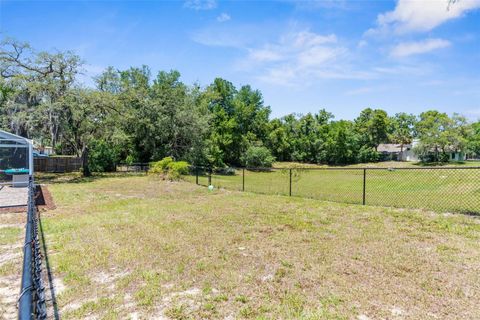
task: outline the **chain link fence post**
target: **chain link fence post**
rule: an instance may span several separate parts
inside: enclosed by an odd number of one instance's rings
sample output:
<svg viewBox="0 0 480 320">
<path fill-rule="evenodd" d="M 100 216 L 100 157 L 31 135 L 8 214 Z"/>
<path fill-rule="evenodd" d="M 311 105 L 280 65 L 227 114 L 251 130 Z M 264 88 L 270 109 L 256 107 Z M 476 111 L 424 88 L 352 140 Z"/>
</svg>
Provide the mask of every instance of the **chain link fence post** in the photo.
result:
<svg viewBox="0 0 480 320">
<path fill-rule="evenodd" d="M 245 168 L 243 168 L 242 171 L 242 191 L 245 191 Z"/>
<path fill-rule="evenodd" d="M 290 167 L 289 172 L 289 196 L 292 196 L 292 170 Z"/>
<path fill-rule="evenodd" d="M 362 204 L 365 205 L 366 203 L 366 174 L 367 170 L 365 167 L 363 170 L 363 195 L 362 199 L 363 197 Z"/>
</svg>

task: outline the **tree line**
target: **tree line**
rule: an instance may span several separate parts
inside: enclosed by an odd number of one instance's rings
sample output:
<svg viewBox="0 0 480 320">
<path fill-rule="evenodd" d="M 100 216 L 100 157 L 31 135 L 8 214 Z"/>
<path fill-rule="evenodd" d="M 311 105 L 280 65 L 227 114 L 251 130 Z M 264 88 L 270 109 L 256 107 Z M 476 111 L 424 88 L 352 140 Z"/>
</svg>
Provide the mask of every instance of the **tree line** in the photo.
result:
<svg viewBox="0 0 480 320">
<path fill-rule="evenodd" d="M 480 122 L 470 123 L 462 115 L 450 115 L 434 110 L 425 111 L 418 115 L 403 113 L 389 115 L 384 110 L 366 108 L 353 120 L 335 120 L 332 114 L 323 108 L 316 113 L 291 114 L 278 118 L 270 119 L 271 108 L 265 105 L 261 92 L 247 85 L 237 88 L 225 79 L 217 78 L 205 88 L 197 84 L 189 85 L 182 82 L 179 71 L 160 71 L 154 76 L 148 66 L 134 67 L 122 71 L 110 66 L 94 79 L 95 88 L 85 87 L 78 81 L 83 69 L 83 60 L 72 52 L 37 52 L 27 44 L 6 38 L 0 45 L 0 128 L 33 139 L 43 145 L 52 146 L 58 154 L 74 154 L 82 157 L 84 172 L 113 170 L 116 162 L 151 162 L 168 156 L 197 165 L 218 167 L 248 165 L 270 165 L 274 161 L 294 161 L 338 165 L 381 160 L 381 155 L 377 150 L 378 144 L 391 142 L 404 146 L 416 138 L 420 139 L 418 152 L 425 161 L 445 161 L 452 150 L 476 154 L 480 153 Z"/>
</svg>

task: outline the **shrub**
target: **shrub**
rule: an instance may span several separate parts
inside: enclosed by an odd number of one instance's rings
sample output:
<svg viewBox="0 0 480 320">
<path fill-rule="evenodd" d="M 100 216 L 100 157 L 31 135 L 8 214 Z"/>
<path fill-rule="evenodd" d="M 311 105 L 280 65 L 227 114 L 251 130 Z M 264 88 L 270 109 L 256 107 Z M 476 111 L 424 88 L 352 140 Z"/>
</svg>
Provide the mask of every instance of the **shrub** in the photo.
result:
<svg viewBox="0 0 480 320">
<path fill-rule="evenodd" d="M 190 166 L 188 162 L 184 161 L 180 161 L 176 162 L 170 162 L 168 165 L 167 175 L 167 179 L 172 180 L 176 180 L 180 179 L 181 175 L 183 175 L 188 174 Z"/>
<path fill-rule="evenodd" d="M 132 155 L 128 155 L 125 160 L 125 163 L 128 165 L 132 165 L 135 161 L 135 157 Z"/>
<path fill-rule="evenodd" d="M 265 147 L 261 146 L 250 146 L 247 150 L 241 159 L 244 165 L 248 167 L 263 167 L 267 168 L 272 167 L 273 162 L 275 161 L 275 157 L 273 157 L 269 149 Z"/>
<path fill-rule="evenodd" d="M 180 179 L 181 175 L 188 174 L 190 166 L 188 162 L 184 161 L 175 161 L 170 157 L 166 157 L 161 160 L 156 162 L 151 163 L 150 166 L 149 173 L 160 174 L 165 179 L 171 180 L 171 181 Z"/>
<path fill-rule="evenodd" d="M 378 162 L 380 158 L 380 154 L 373 148 L 364 146 L 362 146 L 359 151 L 358 156 L 358 162 L 362 163 L 373 162 Z"/>
<path fill-rule="evenodd" d="M 163 171 L 167 171 L 169 167 L 174 161 L 172 157 L 166 157 L 159 161 L 158 160 L 158 165 Z"/>
<path fill-rule="evenodd" d="M 149 171 L 150 173 L 165 174 L 167 173 L 169 165 L 173 162 L 173 158 L 171 157 L 166 157 L 161 160 L 156 162 L 151 162 Z"/>
<path fill-rule="evenodd" d="M 437 153 L 433 151 L 432 150 L 431 146 L 420 143 L 420 144 L 414 147 L 414 151 L 416 155 L 418 155 L 419 158 L 422 163 L 444 163 L 449 161 L 449 154 L 447 153 L 441 152 L 437 152 Z"/>
<path fill-rule="evenodd" d="M 115 147 L 113 147 L 105 141 L 95 141 L 90 144 L 89 163 L 89 169 L 94 172 L 102 172 L 115 171 L 115 164 L 118 159 L 118 153 Z"/>
</svg>

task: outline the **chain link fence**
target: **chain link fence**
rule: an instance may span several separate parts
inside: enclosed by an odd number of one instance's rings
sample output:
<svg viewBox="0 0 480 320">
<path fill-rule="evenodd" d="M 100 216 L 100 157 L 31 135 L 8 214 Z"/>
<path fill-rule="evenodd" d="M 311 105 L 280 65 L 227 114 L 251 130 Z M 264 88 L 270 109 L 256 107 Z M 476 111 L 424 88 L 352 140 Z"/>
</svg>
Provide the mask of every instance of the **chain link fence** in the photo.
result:
<svg viewBox="0 0 480 320">
<path fill-rule="evenodd" d="M 480 214 L 480 167 L 429 167 L 407 168 L 270 168 L 227 168 L 216 170 L 200 167 L 191 167 L 191 175 L 185 178 L 190 181 L 205 186 L 212 185 L 219 188 L 259 193 L 296 196 L 336 202 L 393 207 L 427 209 L 442 212 L 454 212 L 470 214 Z"/>
<path fill-rule="evenodd" d="M 23 270 L 22 274 L 21 289 L 18 301 L 18 318 L 22 320 L 31 319 L 47 319 L 47 311 L 45 293 L 45 289 L 42 276 L 42 255 L 40 247 L 40 242 L 38 234 L 38 220 L 37 211 L 35 203 L 35 186 L 31 177 L 28 186 L 28 194 L 27 217 L 24 251 Z"/>
<path fill-rule="evenodd" d="M 115 165 L 115 171 L 118 172 L 122 172 L 126 173 L 131 172 L 146 172 L 149 170 L 150 164 L 148 163 L 133 163 L 129 164 L 125 163 L 119 163 Z"/>
</svg>

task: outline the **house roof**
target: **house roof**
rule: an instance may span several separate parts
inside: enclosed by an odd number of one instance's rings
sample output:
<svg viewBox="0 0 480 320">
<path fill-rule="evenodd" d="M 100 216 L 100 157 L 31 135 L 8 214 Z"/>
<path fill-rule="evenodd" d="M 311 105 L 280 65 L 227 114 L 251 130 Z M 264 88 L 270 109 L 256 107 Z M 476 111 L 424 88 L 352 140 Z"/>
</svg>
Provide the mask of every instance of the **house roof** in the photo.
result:
<svg viewBox="0 0 480 320">
<path fill-rule="evenodd" d="M 377 151 L 379 152 L 394 153 L 401 152 L 402 148 L 400 144 L 380 144 L 379 146 L 378 144 Z M 406 149 L 406 145 L 404 145 L 404 150 Z"/>
</svg>

